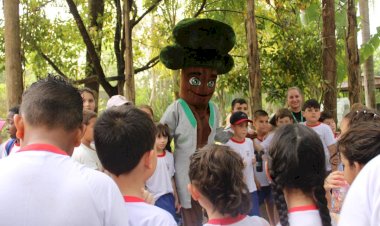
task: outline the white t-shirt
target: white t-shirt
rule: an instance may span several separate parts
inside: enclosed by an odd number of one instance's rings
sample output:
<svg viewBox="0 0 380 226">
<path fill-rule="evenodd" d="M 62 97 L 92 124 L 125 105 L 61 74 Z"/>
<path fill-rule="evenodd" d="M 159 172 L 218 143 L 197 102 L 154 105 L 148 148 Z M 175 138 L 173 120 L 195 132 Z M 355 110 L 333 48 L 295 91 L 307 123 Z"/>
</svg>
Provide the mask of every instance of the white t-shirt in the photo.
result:
<svg viewBox="0 0 380 226">
<path fill-rule="evenodd" d="M 297 207 L 293 209 L 290 209 L 288 213 L 288 221 L 290 226 L 322 226 L 322 222 L 319 213 L 318 209 L 314 206 L 304 206 L 300 207 Z M 281 226 L 281 223 L 278 223 L 277 226 Z"/>
<path fill-rule="evenodd" d="M 172 153 L 168 152 L 169 151 L 164 151 L 162 155 L 157 155 L 157 165 L 154 173 L 146 182 L 146 186 L 149 192 L 153 195 L 155 200 L 156 200 L 161 196 L 169 193 L 173 193 L 173 188 L 171 179 L 173 178 L 175 172 L 174 165 L 174 159 Z"/>
<path fill-rule="evenodd" d="M 6 148 L 6 147 L 9 141 L 10 143 L 12 139 L 8 139 L 7 141 L 1 144 L 0 149 L 0 159 L 8 156 L 18 151 L 20 148 L 19 144 L 14 143 L 10 148 L 9 155 L 7 155 Z"/>
<path fill-rule="evenodd" d="M 102 171 L 104 170 L 100 161 L 95 150 L 92 149 L 81 143 L 80 146 L 79 146 L 75 148 L 71 157 L 76 161 L 80 163 L 85 165 L 90 168 L 93 169 L 97 170 Z"/>
<path fill-rule="evenodd" d="M 269 226 L 269 223 L 264 219 L 260 217 L 256 216 L 251 216 L 242 215 L 235 217 L 231 217 L 219 219 L 209 219 L 209 221 L 205 224 L 202 226 L 222 226 L 220 225 L 229 226 Z"/>
<path fill-rule="evenodd" d="M 269 148 L 275 133 L 275 132 L 276 131 L 272 132 L 259 144 L 263 147 L 265 153 L 267 154 L 269 150 Z"/>
<path fill-rule="evenodd" d="M 170 213 L 158 207 L 146 203 L 141 199 L 137 197 L 129 196 L 124 196 L 125 204 L 129 216 L 129 225 L 134 226 L 178 226 L 174 219 L 170 214 Z"/>
<path fill-rule="evenodd" d="M 21 150 L 6 158 L 0 160 L 0 217 L 2 225 L 44 225 L 65 226 L 70 225 L 74 226 L 92 225 L 90 226 L 111 225 L 128 225 L 128 217 L 121 193 L 117 186 L 112 179 L 103 173 L 93 170 L 73 161 L 64 151 L 54 146 L 46 144 L 32 144 L 22 148 Z"/>
<path fill-rule="evenodd" d="M 328 149 L 329 146 L 335 144 L 336 142 L 334 135 L 331 128 L 327 125 L 323 123 L 320 123 L 314 126 L 308 126 L 310 128 L 314 130 L 319 136 L 322 142 L 325 153 L 326 163 L 326 171 L 330 171 L 331 170 L 330 157 L 330 153 Z M 303 122 L 302 124 L 307 126 L 306 123 L 307 122 Z"/>
<path fill-rule="evenodd" d="M 266 153 L 264 149 L 264 154 L 262 156 L 262 169 L 264 169 L 260 172 L 257 172 L 257 170 L 255 166 L 254 167 L 254 173 L 257 179 L 262 187 L 265 186 L 269 186 L 270 184 L 265 171 L 265 162 L 267 161 L 268 157 L 267 151 Z M 256 138 L 255 137 L 254 142 L 255 142 L 261 145 L 266 139 L 262 141 Z M 257 161 L 257 159 L 255 160 Z M 255 163 L 257 164 L 257 162 Z"/>
<path fill-rule="evenodd" d="M 255 160 L 254 149 L 253 144 L 251 139 L 247 138 L 242 142 L 238 142 L 232 138 L 225 144 L 230 147 L 242 157 L 245 165 L 244 171 L 243 171 L 246 182 L 248 188 L 250 193 L 251 193 L 258 190 L 257 189 L 254 179 L 253 160 L 254 158 Z"/>
<path fill-rule="evenodd" d="M 339 226 L 380 226 L 380 154 L 368 163 L 364 167 L 355 179 L 350 188 L 345 198 L 342 209 L 339 219 Z"/>
</svg>

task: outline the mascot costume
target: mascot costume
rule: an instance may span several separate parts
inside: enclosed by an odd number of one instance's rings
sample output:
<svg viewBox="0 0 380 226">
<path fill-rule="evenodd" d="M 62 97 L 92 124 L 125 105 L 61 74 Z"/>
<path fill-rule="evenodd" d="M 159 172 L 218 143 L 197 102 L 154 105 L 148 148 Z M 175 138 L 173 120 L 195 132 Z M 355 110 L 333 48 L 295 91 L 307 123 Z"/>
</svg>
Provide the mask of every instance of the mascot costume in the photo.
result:
<svg viewBox="0 0 380 226">
<path fill-rule="evenodd" d="M 175 163 L 175 179 L 180 203 L 182 207 L 182 213 L 183 221 L 185 226 L 193 226 L 202 225 L 202 209 L 199 204 L 192 199 L 187 189 L 187 185 L 190 183 L 188 175 L 189 166 L 190 162 L 189 158 L 197 149 L 207 144 L 214 143 L 214 139 L 217 128 L 219 124 L 219 115 L 217 107 L 210 100 L 214 92 L 217 78 L 218 75 L 228 73 L 234 65 L 233 58 L 227 53 L 232 49 L 235 44 L 235 34 L 232 28 L 227 24 L 211 19 L 197 19 L 185 19 L 181 21 L 174 27 L 173 31 L 174 45 L 170 45 L 161 50 L 160 57 L 161 62 L 168 68 L 174 70 L 181 69 L 180 90 L 180 98 L 169 106 L 166 110 L 160 122 L 168 125 L 175 145 L 174 155 Z"/>
</svg>

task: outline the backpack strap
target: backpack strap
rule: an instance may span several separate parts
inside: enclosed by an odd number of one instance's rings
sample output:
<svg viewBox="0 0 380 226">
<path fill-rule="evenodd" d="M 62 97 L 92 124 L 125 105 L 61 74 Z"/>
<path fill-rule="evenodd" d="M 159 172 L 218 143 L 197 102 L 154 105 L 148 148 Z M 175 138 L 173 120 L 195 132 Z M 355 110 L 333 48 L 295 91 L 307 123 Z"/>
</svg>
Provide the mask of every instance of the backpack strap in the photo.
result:
<svg viewBox="0 0 380 226">
<path fill-rule="evenodd" d="M 5 147 L 6 155 L 7 156 L 9 155 L 12 148 L 16 141 L 16 139 L 10 139 L 12 140 L 8 141 Z"/>
</svg>

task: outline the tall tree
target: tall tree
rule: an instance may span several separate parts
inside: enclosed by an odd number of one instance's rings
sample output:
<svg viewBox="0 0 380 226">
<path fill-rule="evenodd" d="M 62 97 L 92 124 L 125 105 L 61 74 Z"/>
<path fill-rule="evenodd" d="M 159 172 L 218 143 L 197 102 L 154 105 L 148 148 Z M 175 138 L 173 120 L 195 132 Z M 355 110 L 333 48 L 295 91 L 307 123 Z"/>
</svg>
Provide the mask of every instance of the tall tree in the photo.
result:
<svg viewBox="0 0 380 226">
<path fill-rule="evenodd" d="M 374 75 L 374 63 L 373 56 L 371 55 L 365 60 L 364 65 L 364 82 L 365 98 L 366 106 L 372 108 L 376 108 L 375 88 Z M 361 28 L 362 42 L 363 44 L 368 42 L 370 39 L 370 28 L 369 13 L 368 0 L 359 0 L 359 4 L 361 20 L 362 30 Z"/>
<path fill-rule="evenodd" d="M 255 0 L 247 0 L 247 8 L 246 29 L 246 33 L 248 49 L 248 63 L 249 81 L 250 99 L 251 111 L 253 112 L 259 109 L 262 109 L 261 90 L 261 79 L 260 66 L 258 45 L 257 32 L 255 18 Z"/>
<path fill-rule="evenodd" d="M 125 45 L 124 55 L 125 67 L 124 71 L 125 79 L 125 94 L 126 98 L 134 102 L 135 102 L 135 84 L 134 77 L 133 62 L 132 41 L 132 22 L 130 18 L 130 14 L 132 9 L 132 2 L 134 1 L 128 0 L 124 0 L 124 27 L 125 41 L 124 39 Z"/>
<path fill-rule="evenodd" d="M 23 82 L 21 60 L 21 42 L 20 31 L 19 8 L 19 0 L 4 0 L 3 3 L 4 10 L 5 28 L 5 72 L 6 76 L 7 98 L 7 102 L 8 108 L 20 104 L 23 90 Z"/>
<path fill-rule="evenodd" d="M 324 93 L 324 110 L 332 114 L 336 120 L 337 114 L 337 92 L 336 87 L 337 87 L 336 64 L 336 48 L 335 25 L 335 4 L 334 0 L 322 0 L 322 50 L 322 65 L 324 84 L 323 83 Z"/>
<path fill-rule="evenodd" d="M 355 0 L 347 0 L 347 17 L 348 25 L 346 33 L 346 55 L 348 71 L 348 87 L 350 104 L 359 103 L 361 102 L 360 97 L 360 77 L 359 58 L 359 54 L 357 44 L 357 26 L 356 17 Z"/>
<path fill-rule="evenodd" d="M 104 0 L 88 0 L 89 15 L 90 19 L 89 30 L 92 37 L 97 54 L 101 57 L 102 36 L 103 20 L 102 16 L 104 15 Z M 92 63 L 89 51 L 87 51 L 86 56 L 86 77 L 90 77 L 96 74 L 93 63 Z M 91 81 L 85 84 L 85 86 L 94 90 L 99 94 L 99 83 L 96 81 Z M 98 100 L 98 97 L 95 98 Z"/>
</svg>

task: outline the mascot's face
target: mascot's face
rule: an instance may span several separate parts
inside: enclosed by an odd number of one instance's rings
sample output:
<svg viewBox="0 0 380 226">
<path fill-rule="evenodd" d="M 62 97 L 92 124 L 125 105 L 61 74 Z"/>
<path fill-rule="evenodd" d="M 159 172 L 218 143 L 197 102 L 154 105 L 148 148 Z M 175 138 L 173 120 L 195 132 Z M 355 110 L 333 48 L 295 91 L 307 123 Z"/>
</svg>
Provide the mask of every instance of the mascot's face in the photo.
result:
<svg viewBox="0 0 380 226">
<path fill-rule="evenodd" d="M 181 74 L 180 97 L 186 101 L 190 105 L 200 107 L 207 107 L 208 103 L 212 96 L 214 92 L 217 78 L 217 71 L 211 68 L 197 67 L 190 67 L 182 69 Z"/>
</svg>

